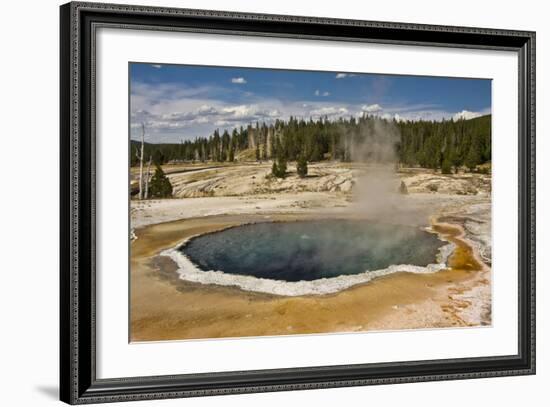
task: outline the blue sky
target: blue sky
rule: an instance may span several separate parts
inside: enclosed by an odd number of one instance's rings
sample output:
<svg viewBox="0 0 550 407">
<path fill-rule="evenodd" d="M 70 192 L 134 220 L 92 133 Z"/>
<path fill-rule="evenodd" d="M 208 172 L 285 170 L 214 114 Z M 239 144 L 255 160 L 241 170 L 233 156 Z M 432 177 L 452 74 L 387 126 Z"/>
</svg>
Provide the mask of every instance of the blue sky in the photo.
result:
<svg viewBox="0 0 550 407">
<path fill-rule="evenodd" d="M 222 130 L 260 121 L 271 122 L 291 116 L 310 118 L 327 117 L 333 121 L 341 117 L 359 116 L 366 113 L 399 120 L 436 120 L 465 117 L 470 118 L 490 113 L 491 105 L 491 81 L 487 79 L 472 79 L 333 72 L 304 71 L 175 65 L 140 63 L 130 63 L 131 138 L 139 138 L 141 122 L 146 124 L 146 140 L 152 142 L 176 142 L 201 136 L 208 136 L 217 128 Z"/>
</svg>

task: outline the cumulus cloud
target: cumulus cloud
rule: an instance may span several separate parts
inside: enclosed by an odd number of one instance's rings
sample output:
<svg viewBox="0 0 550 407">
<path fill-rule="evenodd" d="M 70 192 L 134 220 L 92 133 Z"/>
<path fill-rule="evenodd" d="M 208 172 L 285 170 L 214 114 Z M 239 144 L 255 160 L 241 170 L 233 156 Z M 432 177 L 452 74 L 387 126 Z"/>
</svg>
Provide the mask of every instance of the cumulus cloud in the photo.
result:
<svg viewBox="0 0 550 407">
<path fill-rule="evenodd" d="M 160 69 L 162 68 L 162 65 L 158 64 L 153 64 L 151 65 L 153 68 Z"/>
<path fill-rule="evenodd" d="M 463 111 L 457 113 L 452 117 L 456 121 L 462 119 L 467 120 L 479 117 L 483 115 L 482 113 L 478 112 L 474 112 L 466 110 L 461 110 Z"/>
<path fill-rule="evenodd" d="M 382 111 L 382 107 L 378 104 L 371 104 L 369 105 L 363 105 L 361 108 L 362 111 L 368 113 L 376 113 Z"/>
<path fill-rule="evenodd" d="M 223 115 L 226 120 L 235 121 L 252 121 L 256 120 L 274 118 L 279 117 L 280 113 L 277 109 L 267 109 L 254 105 L 239 105 L 235 106 L 228 106 L 221 109 L 219 113 L 221 115 Z"/>
<path fill-rule="evenodd" d="M 206 104 L 201 101 L 186 100 L 160 103 L 151 102 L 146 109 L 136 109 L 131 112 L 131 129 L 138 129 L 144 122 L 149 131 L 149 136 L 158 142 L 157 138 L 160 133 L 165 137 L 174 137 L 169 135 L 185 130 L 185 134 L 190 133 L 194 135 L 208 136 L 215 127 L 230 128 L 241 126 L 257 121 L 271 122 L 282 116 L 279 109 L 273 106 L 263 106 L 255 104 L 245 104 L 233 105 L 217 101 Z"/>
<path fill-rule="evenodd" d="M 248 82 L 242 77 L 231 78 L 231 82 L 235 84 L 245 84 Z"/>
<path fill-rule="evenodd" d="M 327 106 L 328 107 L 323 107 L 315 109 L 309 111 L 310 116 L 342 116 L 348 114 L 349 114 L 349 110 L 345 107 L 341 107 Z"/>
<path fill-rule="evenodd" d="M 201 105 L 198 109 L 198 114 L 203 115 L 213 115 L 217 113 L 217 109 L 212 106 L 208 105 Z"/>
</svg>

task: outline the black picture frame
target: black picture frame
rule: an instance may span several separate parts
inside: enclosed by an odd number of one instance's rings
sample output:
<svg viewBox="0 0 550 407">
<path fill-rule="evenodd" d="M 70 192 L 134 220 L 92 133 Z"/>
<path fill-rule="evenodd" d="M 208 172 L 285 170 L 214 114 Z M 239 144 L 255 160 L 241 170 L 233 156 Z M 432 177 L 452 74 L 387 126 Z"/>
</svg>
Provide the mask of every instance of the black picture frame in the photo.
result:
<svg viewBox="0 0 550 407">
<path fill-rule="evenodd" d="M 76 404 L 228 394 L 336 387 L 535 374 L 535 32 L 320 18 L 105 4 L 73 2 L 60 6 L 60 185 L 60 399 L 67 403 Z M 519 163 L 518 174 L 519 184 L 518 287 L 519 321 L 518 354 L 505 356 L 330 366 L 163 376 L 96 379 L 95 260 L 95 52 L 94 39 L 96 27 L 119 27 L 135 30 L 163 30 L 240 35 L 345 41 L 512 51 L 517 52 L 519 61 Z"/>
</svg>

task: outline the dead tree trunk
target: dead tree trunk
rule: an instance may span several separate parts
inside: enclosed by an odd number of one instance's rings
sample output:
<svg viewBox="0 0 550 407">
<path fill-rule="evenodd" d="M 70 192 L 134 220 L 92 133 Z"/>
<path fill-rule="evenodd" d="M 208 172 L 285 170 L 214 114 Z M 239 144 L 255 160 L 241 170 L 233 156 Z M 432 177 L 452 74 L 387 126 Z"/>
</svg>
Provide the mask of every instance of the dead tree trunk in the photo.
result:
<svg viewBox="0 0 550 407">
<path fill-rule="evenodd" d="M 139 200 L 143 200 L 143 171 L 144 149 L 144 143 L 145 127 L 143 122 L 142 125 L 141 145 L 141 149 L 139 158 L 140 162 L 139 181 Z"/>
<path fill-rule="evenodd" d="M 147 169 L 145 181 L 145 188 L 144 199 L 148 199 L 149 197 L 149 187 L 150 173 L 150 169 L 152 160 L 152 156 L 150 156 L 147 167 Z"/>
<path fill-rule="evenodd" d="M 266 140 L 266 155 L 265 159 L 271 159 L 273 154 L 272 153 L 273 147 L 272 149 L 273 139 L 273 135 L 274 131 L 273 126 L 270 126 L 267 131 Z"/>
</svg>

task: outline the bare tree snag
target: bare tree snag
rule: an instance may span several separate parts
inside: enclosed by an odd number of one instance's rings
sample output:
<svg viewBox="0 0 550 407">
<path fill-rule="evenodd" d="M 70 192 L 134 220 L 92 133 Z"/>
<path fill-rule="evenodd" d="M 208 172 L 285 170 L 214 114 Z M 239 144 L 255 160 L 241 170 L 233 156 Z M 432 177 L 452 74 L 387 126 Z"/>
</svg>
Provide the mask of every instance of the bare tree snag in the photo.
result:
<svg viewBox="0 0 550 407">
<path fill-rule="evenodd" d="M 139 158 L 140 162 L 139 181 L 139 200 L 143 200 L 143 171 L 144 149 L 144 145 L 145 127 L 143 122 L 142 125 L 141 146 L 140 156 Z"/>
<path fill-rule="evenodd" d="M 148 199 L 149 197 L 149 187 L 150 173 L 150 169 L 152 161 L 152 156 L 150 155 L 147 167 L 147 169 L 145 181 L 145 188 L 144 199 Z"/>
</svg>

